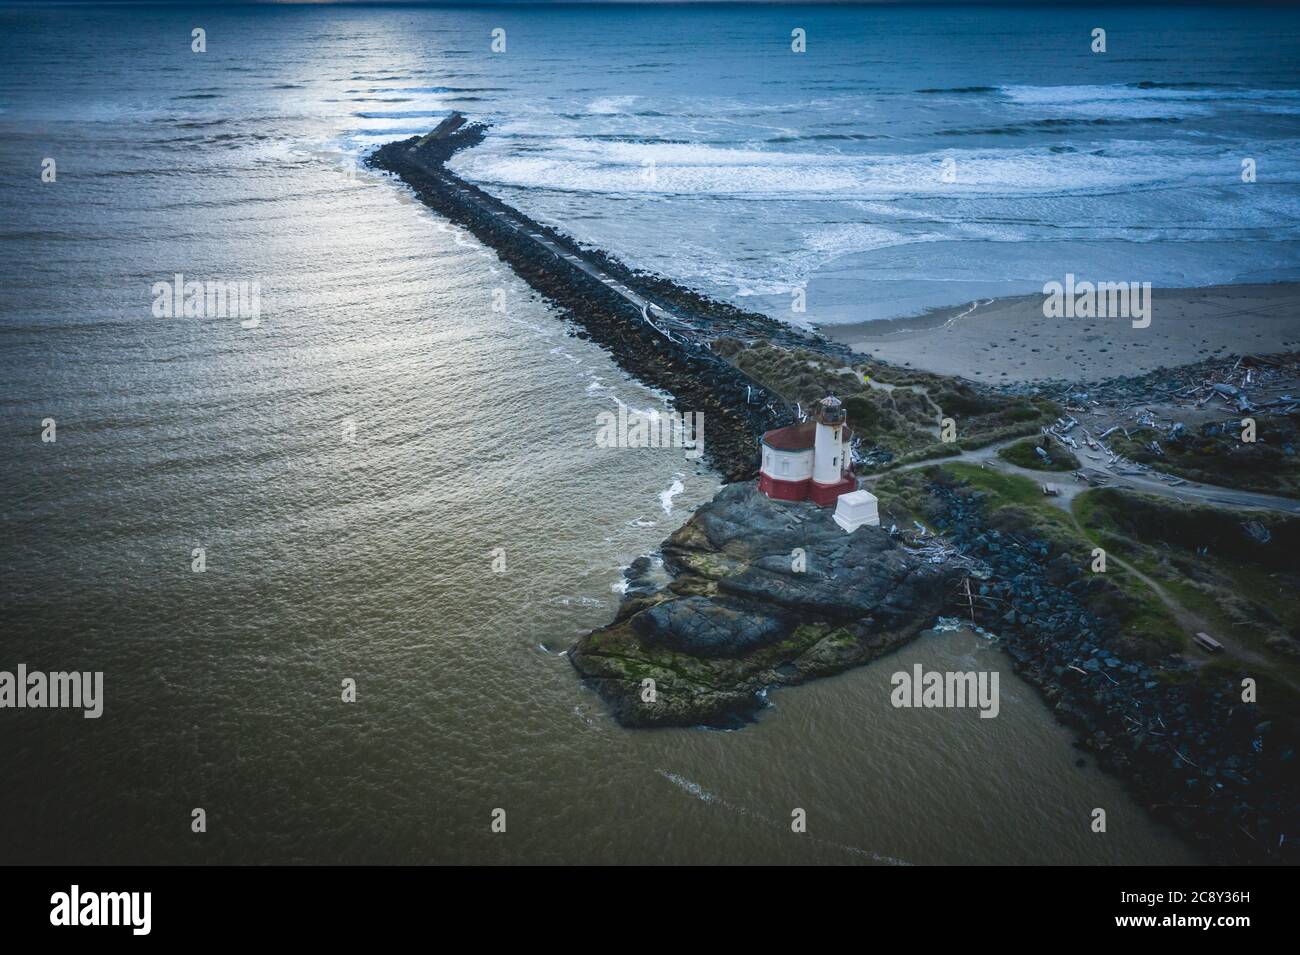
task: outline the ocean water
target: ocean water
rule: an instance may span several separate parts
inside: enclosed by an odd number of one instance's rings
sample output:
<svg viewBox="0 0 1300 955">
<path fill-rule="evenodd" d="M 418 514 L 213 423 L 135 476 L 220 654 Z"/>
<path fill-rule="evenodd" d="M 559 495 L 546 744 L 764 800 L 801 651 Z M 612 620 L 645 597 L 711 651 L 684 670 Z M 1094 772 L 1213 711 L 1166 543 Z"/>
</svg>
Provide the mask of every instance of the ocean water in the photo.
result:
<svg viewBox="0 0 1300 955">
<path fill-rule="evenodd" d="M 399 183 L 357 169 L 366 147 L 426 128 L 451 107 L 494 122 L 490 141 L 457 162 L 464 173 L 589 240 L 724 296 L 762 303 L 782 281 L 834 282 L 848 255 L 878 255 L 870 282 L 941 286 L 950 250 L 982 248 L 1012 269 L 1040 233 L 1074 197 L 1036 194 L 1016 176 L 1086 132 L 975 134 L 988 196 L 943 197 L 909 185 L 893 160 L 923 168 L 960 126 L 992 126 L 1044 96 L 1121 115 L 1128 82 L 1169 75 L 1167 31 L 1117 53 L 1113 77 L 1084 76 L 1043 52 L 1042 24 L 1077 30 L 1078 16 L 1035 14 L 978 24 L 953 12 L 804 10 L 811 50 L 796 62 L 782 53 L 793 13 L 779 9 L 66 8 L 0 7 L 0 669 L 103 670 L 107 702 L 99 721 L 72 711 L 0 711 L 0 860 L 30 862 L 1188 862 L 1195 856 L 1092 765 L 1077 768 L 1069 734 L 985 641 L 967 632 L 933 633 L 879 664 L 772 696 L 759 722 L 738 732 L 621 730 L 562 657 L 575 636 L 612 618 L 623 568 L 662 540 L 719 487 L 717 477 L 675 451 L 598 449 L 596 415 L 620 405 L 663 410 L 666 399 L 631 380 L 478 244 L 414 201 Z M 1239 230 L 1226 223 L 1233 186 L 1208 186 L 1146 227 L 1175 230 L 1194 218 L 1209 239 L 1147 242 L 1171 262 L 1190 244 L 1228 269 L 1233 248 L 1262 268 L 1285 267 L 1291 188 L 1256 183 L 1274 212 L 1238 208 Z M 1109 142 L 1086 174 L 1096 197 L 1132 189 L 1130 151 L 1167 150 L 1192 170 L 1230 137 L 1214 96 L 1173 88 L 1144 97 L 1195 118 L 1205 141 L 1151 124 L 1087 130 Z M 1292 156 L 1281 67 L 1290 20 L 1283 16 L 1248 58 L 1259 76 L 1226 75 L 1234 32 L 1209 28 L 1197 81 L 1218 84 L 1263 118 L 1253 149 L 1267 171 Z M 892 709 L 888 674 L 918 661 L 931 669 L 1002 669 L 1002 715 Z M 261 319 L 155 317 L 152 286 L 178 273 L 195 280 L 260 282 Z M 646 157 L 676 190 L 649 193 L 629 184 Z M 1031 236 L 1016 246 L 958 231 L 1006 228 Z M 926 249 L 928 271 L 887 264 Z M 1092 808 L 1108 809 L 1109 834 L 1089 831 Z M 997 93 L 916 93 L 970 85 L 996 86 Z M 489 32 L 507 29 L 507 53 L 489 53 Z M 191 28 L 206 29 L 207 53 L 190 52 Z M 808 812 L 808 833 L 789 831 L 793 809 Z M 890 245 L 886 233 L 948 236 Z M 208 832 L 190 832 L 192 809 L 206 810 Z M 507 833 L 489 831 L 495 808 L 507 810 Z M 357 681 L 357 703 L 339 700 L 346 679 Z M 41 182 L 43 159 L 56 160 L 57 181 Z"/>
<path fill-rule="evenodd" d="M 544 33 L 522 23 L 508 63 L 490 71 L 505 90 L 426 93 L 419 106 L 447 102 L 497 123 L 484 146 L 456 160 L 460 172 L 596 245 L 730 300 L 794 322 L 830 323 L 894 317 L 986 297 L 1034 292 L 1069 272 L 1095 279 L 1148 281 L 1157 287 L 1295 280 L 1300 270 L 1300 13 L 1284 9 L 963 9 L 899 7 L 590 11 L 577 9 L 549 15 Z M 414 102 L 371 114 L 377 124 L 415 114 Z M 1090 52 L 1094 27 L 1107 30 L 1107 53 Z M 790 33 L 805 29 L 807 52 L 792 53 Z M 791 310 L 794 288 L 805 290 L 806 312 Z M 1245 159 L 1255 161 L 1256 182 L 1241 181 Z"/>
</svg>

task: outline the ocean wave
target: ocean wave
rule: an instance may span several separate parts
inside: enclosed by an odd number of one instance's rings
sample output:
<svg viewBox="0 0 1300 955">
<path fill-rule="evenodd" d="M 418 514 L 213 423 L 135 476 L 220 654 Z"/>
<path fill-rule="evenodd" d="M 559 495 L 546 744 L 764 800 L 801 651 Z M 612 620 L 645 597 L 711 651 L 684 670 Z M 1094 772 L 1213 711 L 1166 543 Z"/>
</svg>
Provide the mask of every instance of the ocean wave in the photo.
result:
<svg viewBox="0 0 1300 955">
<path fill-rule="evenodd" d="M 453 161 L 455 171 L 480 184 L 588 194 L 642 194 L 743 197 L 753 199 L 870 199 L 896 197 L 1052 196 L 1162 187 L 1226 184 L 1225 170 L 1240 164 L 1237 152 L 1217 145 L 1143 140 L 1111 140 L 1090 144 L 1074 144 L 1076 151 L 1063 151 L 1044 143 L 1014 148 L 943 149 L 902 155 L 878 154 L 856 155 L 670 143 L 653 143 L 565 138 L 523 155 L 506 143 L 487 144 Z M 1262 165 L 1267 157 L 1274 183 L 1300 179 L 1300 144 L 1289 140 L 1255 144 L 1252 154 Z M 949 181 L 943 177 L 945 167 L 954 173 Z"/>
<path fill-rule="evenodd" d="M 1200 82 L 1174 82 L 1140 81 L 1126 85 L 1136 89 L 1208 90 L 1237 88 L 1235 84 L 1218 85 Z"/>
<path fill-rule="evenodd" d="M 942 129 L 938 133 L 942 136 L 959 136 L 980 135 L 984 136 L 1007 135 L 1031 135 L 1056 132 L 1067 132 L 1083 129 L 1092 130 L 1139 125 L 1175 124 L 1183 122 L 1183 117 L 1165 116 L 1125 116 L 1127 117 L 1048 118 L 998 126 Z"/>
<path fill-rule="evenodd" d="M 920 94 L 956 94 L 960 95 L 993 93 L 998 92 L 999 88 L 990 86 L 967 86 L 965 87 L 939 88 L 923 88 L 915 91 Z"/>
<path fill-rule="evenodd" d="M 448 114 L 446 109 L 431 109 L 429 110 L 387 111 L 360 111 L 352 113 L 355 117 L 366 119 L 401 119 L 424 118 L 436 118 L 440 120 Z"/>
<path fill-rule="evenodd" d="M 430 94 L 470 93 L 499 92 L 506 92 L 505 88 L 493 87 L 468 87 L 446 86 L 410 86 L 408 87 L 380 87 L 367 90 L 371 93 L 398 93 L 413 94 L 417 93 Z"/>
<path fill-rule="evenodd" d="M 633 95 L 604 96 L 591 102 L 587 107 L 587 112 L 596 115 L 613 115 L 628 112 L 628 108 L 640 97 Z"/>
<path fill-rule="evenodd" d="M 885 139 L 892 138 L 885 134 L 875 133 L 813 133 L 815 134 L 791 135 L 783 135 L 770 138 L 766 142 L 777 143 L 790 143 L 807 141 L 811 142 L 824 141 L 863 141 Z"/>
<path fill-rule="evenodd" d="M 1208 115 L 1224 110 L 1254 109 L 1262 112 L 1279 111 L 1287 112 L 1300 105 L 1300 89 L 1263 89 L 1191 83 L 1160 83 L 1144 81 L 1139 83 L 1104 85 L 1024 86 L 1011 85 L 999 87 L 999 92 L 1015 107 L 1100 116 L 1149 117 L 1156 109 L 1164 118 L 1183 118 Z"/>
<path fill-rule="evenodd" d="M 1040 86 L 1030 85 L 1008 85 L 999 87 L 999 91 L 1014 102 L 1029 104 L 1066 104 L 1105 101 L 1160 100 L 1249 99 L 1300 99 L 1300 90 L 1284 89 L 1256 89 L 1234 86 L 1212 86 L 1205 84 L 1144 82 L 1128 84 Z"/>
</svg>

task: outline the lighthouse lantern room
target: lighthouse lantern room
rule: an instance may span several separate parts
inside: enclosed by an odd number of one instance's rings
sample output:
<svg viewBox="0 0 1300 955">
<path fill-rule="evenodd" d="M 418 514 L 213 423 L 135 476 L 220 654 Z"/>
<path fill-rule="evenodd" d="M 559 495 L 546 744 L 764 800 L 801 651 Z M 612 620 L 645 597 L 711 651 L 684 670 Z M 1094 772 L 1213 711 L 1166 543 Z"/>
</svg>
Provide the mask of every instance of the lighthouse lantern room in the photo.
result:
<svg viewBox="0 0 1300 955">
<path fill-rule="evenodd" d="M 771 498 L 790 501 L 809 500 L 822 507 L 834 505 L 839 495 L 857 490 L 857 483 L 851 472 L 850 450 L 851 434 L 842 404 L 834 395 L 829 395 L 817 403 L 809 420 L 765 433 L 762 439 L 762 459 L 760 468 L 759 489 Z"/>
</svg>

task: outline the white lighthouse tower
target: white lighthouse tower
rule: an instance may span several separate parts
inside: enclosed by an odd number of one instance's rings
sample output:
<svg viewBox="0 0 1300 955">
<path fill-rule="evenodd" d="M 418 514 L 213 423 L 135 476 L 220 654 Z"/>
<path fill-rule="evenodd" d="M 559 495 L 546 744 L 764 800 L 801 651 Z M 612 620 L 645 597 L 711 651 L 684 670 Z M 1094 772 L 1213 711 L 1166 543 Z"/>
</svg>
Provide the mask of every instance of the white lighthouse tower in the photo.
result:
<svg viewBox="0 0 1300 955">
<path fill-rule="evenodd" d="M 816 404 L 812 416 L 816 424 L 814 451 L 813 481 L 818 484 L 829 485 L 838 483 L 842 477 L 844 449 L 840 431 L 845 427 L 845 413 L 841 402 L 833 395 L 829 395 Z"/>
<path fill-rule="evenodd" d="M 816 425 L 812 479 L 808 496 L 820 506 L 830 506 L 840 495 L 857 490 L 857 482 L 852 476 L 849 456 L 845 410 L 840 400 L 832 394 L 827 394 L 813 409 L 812 418 Z"/>
</svg>

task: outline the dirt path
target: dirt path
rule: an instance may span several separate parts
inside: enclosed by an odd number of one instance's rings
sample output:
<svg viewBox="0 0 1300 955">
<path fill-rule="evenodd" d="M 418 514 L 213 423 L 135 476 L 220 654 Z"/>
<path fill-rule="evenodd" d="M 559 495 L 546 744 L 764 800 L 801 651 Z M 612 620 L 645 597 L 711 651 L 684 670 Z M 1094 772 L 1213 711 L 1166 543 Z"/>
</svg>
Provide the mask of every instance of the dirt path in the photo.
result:
<svg viewBox="0 0 1300 955">
<path fill-rule="evenodd" d="M 1174 598 L 1155 580 L 1128 562 L 1108 551 L 1106 557 L 1108 562 L 1119 566 L 1122 570 L 1147 586 L 1163 603 L 1191 639 L 1198 632 L 1213 633 L 1229 655 L 1273 672 L 1274 676 L 1300 692 L 1300 687 L 1274 668 L 1272 661 L 1255 649 L 1243 644 L 1225 631 L 1215 629 L 1212 624 Z M 1199 668 L 1210 662 L 1211 658 L 1206 652 L 1185 655 L 1187 660 Z M 1092 540 L 1080 523 L 1071 515 L 1074 525 L 1086 539 Z"/>
<path fill-rule="evenodd" d="M 1230 507 L 1236 509 L 1265 509 L 1300 515 L 1300 500 L 1255 492 L 1237 490 L 1180 479 L 1182 483 L 1174 486 L 1152 477 L 1116 473 L 1108 467 L 1088 466 L 1079 471 L 1106 483 L 1102 486 L 1151 494 L 1169 498 L 1177 501 Z M 1075 478 L 1072 472 L 1047 472 L 1024 468 L 1006 461 L 998 456 L 998 451 L 1024 439 L 1020 436 L 947 458 L 939 458 L 903 465 L 893 470 L 909 470 L 939 464 L 958 462 L 977 464 L 1030 479 L 1039 485 L 1046 484 L 1058 490 L 1060 496 L 1049 498 L 1050 503 L 1069 513 L 1074 498 L 1095 486 L 1087 481 Z M 867 481 L 891 472 L 887 471 L 880 475 L 868 475 Z"/>
<path fill-rule="evenodd" d="M 1043 472 L 1022 468 L 997 456 L 999 450 L 1024 438 L 1015 438 L 953 457 L 904 465 L 897 470 L 909 470 L 930 465 L 962 461 L 1000 472 L 1014 474 L 1057 488 L 1060 495 L 1044 499 L 1066 515 L 1074 528 L 1083 539 L 1096 543 L 1074 515 L 1073 503 L 1082 493 L 1094 489 L 1088 482 L 1075 479 L 1069 472 Z M 1176 486 L 1167 485 L 1158 480 L 1131 476 L 1118 477 L 1107 472 L 1107 478 L 1114 481 L 1105 486 L 1149 493 L 1181 501 L 1190 499 L 1203 504 L 1249 509 L 1261 508 L 1300 514 L 1300 501 L 1249 492 L 1244 492 L 1191 482 Z M 1224 633 L 1176 599 L 1157 581 L 1125 560 L 1107 551 L 1106 560 L 1150 589 L 1168 610 L 1191 642 L 1197 632 L 1212 633 L 1230 656 L 1267 670 L 1299 692 L 1300 686 L 1283 674 L 1277 672 L 1271 661 L 1257 650 Z M 1211 661 L 1205 653 L 1190 652 L 1184 657 L 1198 669 Z"/>
</svg>

